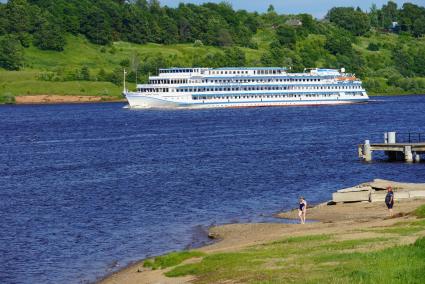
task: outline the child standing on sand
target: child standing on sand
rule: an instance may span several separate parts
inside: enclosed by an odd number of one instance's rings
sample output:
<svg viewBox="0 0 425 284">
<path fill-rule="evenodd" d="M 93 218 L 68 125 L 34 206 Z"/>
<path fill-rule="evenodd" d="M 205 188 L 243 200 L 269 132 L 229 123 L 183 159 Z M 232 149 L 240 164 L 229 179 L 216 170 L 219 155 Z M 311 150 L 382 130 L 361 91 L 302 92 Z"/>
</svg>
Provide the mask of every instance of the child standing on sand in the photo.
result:
<svg viewBox="0 0 425 284">
<path fill-rule="evenodd" d="M 393 216 L 393 212 L 394 198 L 394 194 L 391 186 L 388 186 L 387 189 L 387 194 L 385 198 L 385 202 L 387 207 L 389 211 L 390 216 Z"/>
<path fill-rule="evenodd" d="M 306 215 L 307 203 L 304 197 L 300 197 L 299 200 L 299 212 L 298 214 L 300 218 L 301 222 L 301 224 L 305 224 L 306 219 Z"/>
</svg>

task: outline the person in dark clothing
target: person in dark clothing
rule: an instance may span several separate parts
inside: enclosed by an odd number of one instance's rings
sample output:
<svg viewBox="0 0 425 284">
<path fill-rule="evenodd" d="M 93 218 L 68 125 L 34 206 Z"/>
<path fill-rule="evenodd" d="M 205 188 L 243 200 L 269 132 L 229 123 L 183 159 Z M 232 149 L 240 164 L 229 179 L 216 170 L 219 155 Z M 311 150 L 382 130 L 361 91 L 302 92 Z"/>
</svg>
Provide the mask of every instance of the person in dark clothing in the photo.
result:
<svg viewBox="0 0 425 284">
<path fill-rule="evenodd" d="M 389 211 L 390 216 L 393 216 L 393 212 L 394 198 L 394 194 L 391 186 L 388 186 L 387 189 L 387 193 L 385 199 L 385 203 Z"/>
<path fill-rule="evenodd" d="M 306 215 L 307 203 L 304 198 L 305 197 L 300 197 L 299 202 L 299 212 L 298 214 L 300 218 L 301 224 L 305 224 L 306 219 Z"/>
</svg>

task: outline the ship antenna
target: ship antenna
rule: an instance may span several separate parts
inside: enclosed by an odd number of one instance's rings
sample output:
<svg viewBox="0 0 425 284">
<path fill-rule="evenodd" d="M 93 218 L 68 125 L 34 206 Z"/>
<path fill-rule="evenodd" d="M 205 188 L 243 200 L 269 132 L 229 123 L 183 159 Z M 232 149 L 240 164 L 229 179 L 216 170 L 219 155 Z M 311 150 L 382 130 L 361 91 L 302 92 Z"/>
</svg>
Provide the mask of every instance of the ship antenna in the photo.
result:
<svg viewBox="0 0 425 284">
<path fill-rule="evenodd" d="M 126 90 L 126 73 L 127 73 L 124 67 L 123 74 L 123 91 L 125 94 Z"/>
</svg>

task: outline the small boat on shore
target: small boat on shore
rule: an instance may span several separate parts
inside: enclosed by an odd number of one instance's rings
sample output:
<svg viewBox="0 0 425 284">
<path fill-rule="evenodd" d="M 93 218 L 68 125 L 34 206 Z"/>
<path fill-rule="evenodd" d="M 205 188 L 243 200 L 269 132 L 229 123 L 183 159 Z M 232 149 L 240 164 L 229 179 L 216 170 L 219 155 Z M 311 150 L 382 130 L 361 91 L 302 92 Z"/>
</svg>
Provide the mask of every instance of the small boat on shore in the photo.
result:
<svg viewBox="0 0 425 284">
<path fill-rule="evenodd" d="M 307 69 L 301 73 L 289 73 L 286 68 L 276 67 L 230 67 L 226 68 L 176 68 L 160 69 L 158 76 L 149 76 L 149 84 L 137 84 L 137 91 L 129 91 L 124 87 L 123 94 L 128 101 L 130 108 L 210 108 L 243 107 L 286 106 L 347 104 L 366 102 L 369 98 L 365 90 L 362 86 L 362 82 L 352 74 L 346 73 L 344 67 L 340 70 L 332 69 Z"/>
</svg>

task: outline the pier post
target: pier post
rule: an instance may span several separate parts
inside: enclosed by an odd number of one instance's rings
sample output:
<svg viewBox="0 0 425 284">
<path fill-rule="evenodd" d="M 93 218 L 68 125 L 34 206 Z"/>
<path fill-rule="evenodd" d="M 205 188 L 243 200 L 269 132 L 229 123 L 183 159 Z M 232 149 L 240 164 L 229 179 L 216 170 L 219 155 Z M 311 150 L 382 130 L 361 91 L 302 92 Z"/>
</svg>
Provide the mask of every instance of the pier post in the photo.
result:
<svg viewBox="0 0 425 284">
<path fill-rule="evenodd" d="M 369 140 L 365 140 L 363 155 L 365 161 L 368 162 L 372 161 L 372 152 L 370 142 Z"/>
<path fill-rule="evenodd" d="M 414 158 L 415 162 L 419 163 L 421 159 L 419 154 L 415 152 L 415 156 L 414 154 L 415 160 Z"/>
<path fill-rule="evenodd" d="M 387 135 L 387 140 L 389 144 L 397 143 L 396 142 L 396 132 L 388 132 Z"/>
<path fill-rule="evenodd" d="M 405 161 L 408 162 L 413 162 L 412 147 L 410 146 L 405 146 L 404 149 Z"/>
<path fill-rule="evenodd" d="M 362 145 L 359 145 L 358 148 L 358 156 L 359 158 L 363 158 L 363 149 Z"/>
</svg>

